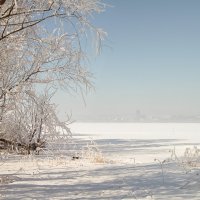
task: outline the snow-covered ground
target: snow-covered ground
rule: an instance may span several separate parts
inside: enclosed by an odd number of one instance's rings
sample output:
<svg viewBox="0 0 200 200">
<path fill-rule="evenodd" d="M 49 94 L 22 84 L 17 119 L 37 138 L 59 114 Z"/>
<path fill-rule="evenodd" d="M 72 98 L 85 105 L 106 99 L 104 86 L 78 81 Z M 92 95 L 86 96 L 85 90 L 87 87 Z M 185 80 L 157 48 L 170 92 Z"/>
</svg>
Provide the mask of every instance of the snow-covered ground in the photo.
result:
<svg viewBox="0 0 200 200">
<path fill-rule="evenodd" d="M 81 200 L 98 199 L 169 199 L 200 199 L 200 177 L 199 173 L 200 155 L 198 149 L 200 146 L 200 124 L 196 123 L 102 123 L 75 123 L 70 126 L 75 138 L 70 145 L 73 149 L 68 151 L 57 157 L 32 156 L 28 158 L 27 156 L 9 156 L 2 160 L 0 164 L 0 179 L 2 183 L 0 186 L 1 199 L 77 199 Z M 73 155 L 80 159 L 71 160 Z M 192 148 L 186 152 L 184 156 L 185 148 Z"/>
</svg>

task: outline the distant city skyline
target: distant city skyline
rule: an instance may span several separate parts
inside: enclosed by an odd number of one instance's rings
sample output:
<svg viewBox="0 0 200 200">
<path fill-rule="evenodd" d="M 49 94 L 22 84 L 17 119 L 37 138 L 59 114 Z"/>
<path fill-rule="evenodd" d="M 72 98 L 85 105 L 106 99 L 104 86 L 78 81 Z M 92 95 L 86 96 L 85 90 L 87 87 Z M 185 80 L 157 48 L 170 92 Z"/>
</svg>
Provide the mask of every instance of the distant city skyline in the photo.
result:
<svg viewBox="0 0 200 200">
<path fill-rule="evenodd" d="M 104 29 L 109 34 L 104 43 L 102 54 L 95 58 L 89 55 L 90 61 L 89 65 L 94 76 L 94 84 L 96 89 L 85 96 L 86 106 L 80 94 L 67 94 L 62 91 L 58 92 L 54 100 L 56 104 L 59 104 L 58 108 L 61 118 L 66 114 L 72 113 L 72 118 L 76 120 L 86 120 L 91 121 L 99 119 L 103 116 L 121 116 L 125 118 L 128 116 L 134 116 L 138 109 L 148 117 L 155 116 L 159 118 L 163 116 L 177 116 L 177 121 L 182 120 L 189 121 L 196 120 L 200 114 L 200 59 L 199 55 L 200 49 L 200 1 L 196 0 L 191 1 L 185 0 L 170 0 L 166 1 L 154 0 L 128 0 L 124 1 L 120 0 L 109 0 L 104 2 L 112 6 L 107 7 L 105 12 L 99 15 L 94 16 L 93 22 L 96 26 Z"/>
</svg>

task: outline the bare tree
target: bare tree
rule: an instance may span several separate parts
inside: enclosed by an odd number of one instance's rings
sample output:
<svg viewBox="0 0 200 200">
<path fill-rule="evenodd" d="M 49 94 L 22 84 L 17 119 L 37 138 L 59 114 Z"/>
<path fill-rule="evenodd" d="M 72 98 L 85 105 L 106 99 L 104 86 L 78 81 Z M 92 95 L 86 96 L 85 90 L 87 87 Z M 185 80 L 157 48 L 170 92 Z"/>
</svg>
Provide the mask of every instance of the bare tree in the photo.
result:
<svg viewBox="0 0 200 200">
<path fill-rule="evenodd" d="M 6 148 L 17 147 L 18 150 L 22 149 L 29 154 L 31 150 L 36 150 L 37 147 L 45 146 L 46 135 L 59 135 L 58 130 L 64 132 L 65 132 L 66 136 L 70 137 L 71 133 L 65 122 L 60 122 L 55 112 L 55 105 L 50 102 L 52 96 L 47 92 L 41 95 L 37 96 L 34 91 L 30 90 L 20 94 L 21 95 L 20 100 L 18 96 L 18 101 L 13 102 L 13 108 L 12 112 L 7 112 L 2 121 L 3 126 L 0 126 L 1 136 L 0 141 L 5 142 Z"/>
</svg>

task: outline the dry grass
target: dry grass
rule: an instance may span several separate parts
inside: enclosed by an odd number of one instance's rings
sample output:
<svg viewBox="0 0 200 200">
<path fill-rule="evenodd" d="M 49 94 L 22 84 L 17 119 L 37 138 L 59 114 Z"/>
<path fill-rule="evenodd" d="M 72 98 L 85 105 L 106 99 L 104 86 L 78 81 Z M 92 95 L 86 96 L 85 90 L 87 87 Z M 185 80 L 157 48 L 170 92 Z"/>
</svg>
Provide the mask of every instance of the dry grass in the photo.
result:
<svg viewBox="0 0 200 200">
<path fill-rule="evenodd" d="M 109 160 L 105 158 L 105 157 L 101 151 L 98 147 L 98 145 L 93 141 L 89 141 L 91 142 L 84 147 L 83 148 L 81 153 L 82 157 L 82 158 L 86 158 L 87 159 L 91 161 L 89 162 L 102 164 L 104 163 L 108 163 L 109 161 Z"/>
</svg>

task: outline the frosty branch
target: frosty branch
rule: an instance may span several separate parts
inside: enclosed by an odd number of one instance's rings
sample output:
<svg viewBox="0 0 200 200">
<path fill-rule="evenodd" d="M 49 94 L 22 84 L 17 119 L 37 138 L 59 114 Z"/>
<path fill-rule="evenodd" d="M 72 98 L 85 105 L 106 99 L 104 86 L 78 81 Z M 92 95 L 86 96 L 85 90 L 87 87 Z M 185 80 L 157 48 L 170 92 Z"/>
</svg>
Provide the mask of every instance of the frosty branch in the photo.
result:
<svg viewBox="0 0 200 200">
<path fill-rule="evenodd" d="M 8 141 L 12 134 L 18 135 L 18 138 L 10 142 L 12 143 L 16 141 L 27 145 L 28 147 L 34 141 L 40 140 L 42 134 L 47 126 L 47 117 L 43 116 L 51 110 L 50 118 L 54 119 L 54 126 L 61 125 L 55 114 L 55 110 L 50 106 L 50 102 L 42 105 L 39 112 L 37 107 L 41 97 L 35 88 L 40 84 L 45 85 L 46 88 L 55 87 L 61 87 L 67 90 L 69 89 L 76 90 L 83 87 L 92 87 L 91 80 L 91 74 L 83 63 L 86 56 L 86 52 L 82 47 L 82 43 L 87 39 L 87 35 L 91 33 L 97 36 L 96 40 L 100 45 L 105 33 L 90 23 L 90 16 L 95 13 L 101 12 L 104 8 L 104 4 L 97 0 L 82 0 L 78 1 L 74 0 L 53 0 L 49 1 L 43 0 L 33 0 L 29 1 L 21 0 L 8 0 L 4 1 L 0 0 L 0 61 L 1 65 L 0 72 L 0 139 L 5 139 Z M 8 125 L 10 120 L 16 122 L 11 126 Z M 62 124 L 62 127 L 67 130 L 67 127 Z M 48 94 L 44 95 L 48 100 Z"/>
</svg>

